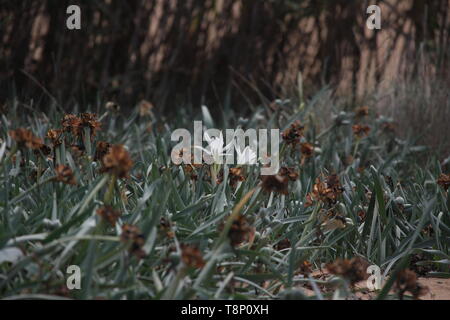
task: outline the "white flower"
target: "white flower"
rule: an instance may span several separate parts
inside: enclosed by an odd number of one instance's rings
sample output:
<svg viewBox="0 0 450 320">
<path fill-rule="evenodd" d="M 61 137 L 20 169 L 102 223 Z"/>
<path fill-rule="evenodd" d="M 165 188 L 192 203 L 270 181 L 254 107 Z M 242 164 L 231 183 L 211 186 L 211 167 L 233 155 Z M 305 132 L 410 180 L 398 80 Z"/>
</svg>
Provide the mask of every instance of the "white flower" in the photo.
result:
<svg viewBox="0 0 450 320">
<path fill-rule="evenodd" d="M 257 156 L 255 151 L 249 146 L 245 147 L 244 150 L 240 151 L 240 150 L 236 145 L 236 150 L 238 158 L 237 159 L 237 164 L 240 165 L 251 165 L 256 164 L 257 160 Z"/>
<path fill-rule="evenodd" d="M 233 142 L 224 147 L 224 141 L 222 133 L 220 133 L 219 137 L 214 137 L 216 136 L 210 137 L 209 135 L 206 131 L 203 138 L 208 142 L 208 146 L 206 149 L 201 147 L 199 148 L 201 149 L 212 158 L 213 163 L 218 164 L 219 164 L 223 163 L 222 158 L 222 157 L 230 154 L 227 153 L 233 146 Z"/>
</svg>

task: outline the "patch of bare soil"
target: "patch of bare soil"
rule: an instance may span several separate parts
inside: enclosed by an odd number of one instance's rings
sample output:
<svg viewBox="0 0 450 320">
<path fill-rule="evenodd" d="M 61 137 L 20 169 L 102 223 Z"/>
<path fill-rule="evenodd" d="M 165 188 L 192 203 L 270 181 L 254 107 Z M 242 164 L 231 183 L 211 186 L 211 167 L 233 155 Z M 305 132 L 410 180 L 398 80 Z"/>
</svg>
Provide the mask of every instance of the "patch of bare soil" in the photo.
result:
<svg viewBox="0 0 450 320">
<path fill-rule="evenodd" d="M 428 288 L 429 292 L 420 299 L 422 300 L 450 300 L 450 279 L 432 278 L 419 278 L 419 282 Z"/>
<path fill-rule="evenodd" d="M 428 288 L 428 292 L 419 299 L 421 300 L 450 300 L 450 279 L 432 278 L 419 278 L 418 281 L 419 283 Z M 362 290 L 355 295 L 362 300 L 372 299 L 376 297 L 376 292 L 370 292 L 365 285 L 364 281 L 363 283 L 358 284 Z M 393 294 L 395 292 L 390 292 Z"/>
<path fill-rule="evenodd" d="M 419 277 L 418 280 L 419 283 L 427 288 L 428 292 L 419 299 L 421 300 L 450 300 L 450 279 L 435 278 Z M 367 287 L 366 281 L 361 281 L 355 285 L 355 290 L 354 290 L 356 299 L 366 300 L 370 300 L 376 298 L 378 292 L 370 291 Z M 315 295 L 312 289 L 309 284 L 305 284 L 302 289 L 306 295 L 311 296 Z M 326 273 L 316 273 L 312 273 L 316 279 L 324 280 L 330 277 L 330 275 Z M 332 292 L 331 288 L 327 288 L 327 286 L 319 285 L 320 290 L 325 293 L 328 292 Z M 390 294 L 396 294 L 393 290 Z"/>
</svg>

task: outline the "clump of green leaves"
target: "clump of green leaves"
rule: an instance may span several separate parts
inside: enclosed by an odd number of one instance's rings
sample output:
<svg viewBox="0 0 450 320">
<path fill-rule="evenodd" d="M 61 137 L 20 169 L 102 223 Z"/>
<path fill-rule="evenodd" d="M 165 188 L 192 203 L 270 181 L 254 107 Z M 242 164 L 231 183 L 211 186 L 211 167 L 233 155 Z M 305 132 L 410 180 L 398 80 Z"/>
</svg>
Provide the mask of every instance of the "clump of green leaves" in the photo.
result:
<svg viewBox="0 0 450 320">
<path fill-rule="evenodd" d="M 311 288 L 311 298 L 354 297 L 352 283 L 339 276 L 314 277 L 314 272 L 339 258 L 348 259 L 360 257 L 369 263 L 378 265 L 389 277 L 378 298 L 395 298 L 390 291 L 402 269 L 428 265 L 427 275 L 449 277 L 450 198 L 444 184 L 443 168 L 429 156 L 427 162 L 419 166 L 415 157 L 431 150 L 399 139 L 395 134 L 395 123 L 367 112 L 336 112 L 333 123 L 317 132 L 322 125 L 318 116 L 306 101 L 298 111 L 287 102 L 275 109 L 260 107 L 251 119 L 235 120 L 229 115 L 222 124 L 224 128 L 241 125 L 259 128 L 280 128 L 289 140 L 282 145 L 280 156 L 282 169 L 276 176 L 261 180 L 258 165 L 235 169 L 223 166 L 219 182 L 209 166 L 174 165 L 170 159 L 171 146 L 170 139 L 171 130 L 191 125 L 186 121 L 197 116 L 180 114 L 179 118 L 168 120 L 135 109 L 127 118 L 105 109 L 99 119 L 94 114 L 64 115 L 54 111 L 46 115 L 18 116 L 13 113 L 2 118 L 0 150 L 0 296 L 12 298 L 45 297 L 128 299 L 177 299 L 181 298 L 236 299 L 269 299 L 290 297 L 293 293 Z M 68 290 L 66 286 L 67 267 L 78 265 L 82 272 L 81 290 Z M 29 130 L 20 141 L 11 132 L 19 127 Z M 214 123 L 210 113 L 203 108 L 204 123 Z M 420 254 L 423 259 L 411 259 Z"/>
</svg>

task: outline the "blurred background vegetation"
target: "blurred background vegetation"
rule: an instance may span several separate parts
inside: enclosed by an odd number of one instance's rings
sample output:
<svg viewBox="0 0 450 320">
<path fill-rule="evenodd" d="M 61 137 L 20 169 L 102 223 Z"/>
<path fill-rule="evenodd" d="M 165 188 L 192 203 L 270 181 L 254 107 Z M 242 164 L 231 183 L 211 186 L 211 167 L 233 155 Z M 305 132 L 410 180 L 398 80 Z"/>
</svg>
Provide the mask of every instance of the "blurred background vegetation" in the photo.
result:
<svg viewBox="0 0 450 320">
<path fill-rule="evenodd" d="M 67 109 L 75 104 L 87 106 L 98 101 L 114 100 L 124 106 L 133 106 L 141 99 L 150 100 L 158 111 L 165 112 L 204 103 L 214 110 L 221 107 L 250 112 L 250 104 L 268 104 L 278 98 L 291 98 L 298 95 L 298 81 L 300 72 L 305 98 L 326 87 L 331 88 L 333 96 L 345 97 L 344 106 L 351 107 L 369 101 L 372 106 L 388 109 L 403 126 L 420 129 L 425 121 L 434 121 L 430 135 L 432 142 L 437 139 L 436 128 L 444 131 L 450 118 L 449 91 L 449 58 L 450 0 L 381 0 L 377 1 L 321 0 L 110 0 L 21 0 L 0 0 L 0 105 L 12 97 L 24 101 L 33 99 L 35 106 L 57 103 Z M 378 3 L 382 10 L 382 31 L 370 31 L 365 27 L 367 6 Z M 66 29 L 66 7 L 72 4 L 80 5 L 82 12 L 82 30 Z"/>
</svg>

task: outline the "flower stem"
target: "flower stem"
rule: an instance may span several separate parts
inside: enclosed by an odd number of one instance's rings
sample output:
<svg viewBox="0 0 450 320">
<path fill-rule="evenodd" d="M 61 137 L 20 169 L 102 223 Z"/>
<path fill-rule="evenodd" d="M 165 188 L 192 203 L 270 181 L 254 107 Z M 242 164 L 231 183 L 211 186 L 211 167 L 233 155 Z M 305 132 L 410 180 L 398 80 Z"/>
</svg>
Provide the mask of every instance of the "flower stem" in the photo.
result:
<svg viewBox="0 0 450 320">
<path fill-rule="evenodd" d="M 353 154 L 353 159 L 355 158 L 357 153 L 360 142 L 361 139 L 359 138 L 358 137 L 355 145 L 355 148 Z"/>
<path fill-rule="evenodd" d="M 114 188 L 116 183 L 117 177 L 115 174 L 112 174 L 110 178 L 110 179 L 107 192 L 106 193 L 104 199 L 104 204 L 111 204 L 113 198 L 114 192 Z"/>
</svg>

